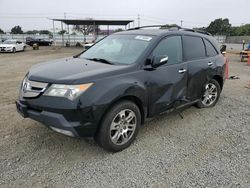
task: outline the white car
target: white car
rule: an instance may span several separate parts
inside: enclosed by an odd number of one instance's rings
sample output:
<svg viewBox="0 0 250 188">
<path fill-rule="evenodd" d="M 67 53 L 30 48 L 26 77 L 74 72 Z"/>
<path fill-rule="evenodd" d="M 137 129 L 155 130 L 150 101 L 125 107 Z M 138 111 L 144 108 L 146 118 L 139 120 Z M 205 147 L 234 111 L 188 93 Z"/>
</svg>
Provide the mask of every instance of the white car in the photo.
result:
<svg viewBox="0 0 250 188">
<path fill-rule="evenodd" d="M 12 52 L 14 53 L 18 51 L 24 51 L 26 47 L 26 44 L 22 42 L 15 40 L 6 40 L 1 44 L 0 45 L 0 52 Z"/>
</svg>

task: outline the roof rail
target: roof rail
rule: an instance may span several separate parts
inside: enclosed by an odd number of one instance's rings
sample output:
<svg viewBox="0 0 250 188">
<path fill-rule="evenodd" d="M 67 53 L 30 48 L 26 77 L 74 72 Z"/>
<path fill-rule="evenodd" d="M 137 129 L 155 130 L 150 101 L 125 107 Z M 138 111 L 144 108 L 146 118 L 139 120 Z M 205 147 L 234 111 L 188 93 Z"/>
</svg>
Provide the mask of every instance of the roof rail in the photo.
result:
<svg viewBox="0 0 250 188">
<path fill-rule="evenodd" d="M 150 25 L 146 26 L 136 27 L 128 29 L 129 30 L 136 30 L 146 28 L 160 27 L 163 27 L 165 25 Z"/>
<path fill-rule="evenodd" d="M 212 36 L 212 34 L 208 32 L 200 30 L 192 29 L 186 28 L 182 28 L 179 30 L 184 31 L 186 31 L 195 32 L 207 35 Z"/>
<path fill-rule="evenodd" d="M 162 29 L 168 29 L 170 31 L 186 31 L 199 33 L 207 35 L 212 36 L 212 34 L 208 32 L 200 30 L 185 28 L 183 28 L 177 25 L 177 26 L 160 25 L 159 25 L 147 25 L 149 26 L 144 26 L 127 29 L 130 30 L 137 30 L 145 28 L 161 27 L 159 28 Z"/>
</svg>

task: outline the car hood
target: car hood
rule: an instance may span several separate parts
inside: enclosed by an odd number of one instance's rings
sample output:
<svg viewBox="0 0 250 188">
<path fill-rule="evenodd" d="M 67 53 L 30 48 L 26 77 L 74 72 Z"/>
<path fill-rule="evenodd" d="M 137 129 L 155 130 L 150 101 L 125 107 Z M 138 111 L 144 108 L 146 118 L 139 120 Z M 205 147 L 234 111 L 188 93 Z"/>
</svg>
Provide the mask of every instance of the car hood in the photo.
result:
<svg viewBox="0 0 250 188">
<path fill-rule="evenodd" d="M 79 58 L 63 58 L 65 59 L 60 59 L 36 65 L 31 68 L 27 76 L 29 80 L 44 82 L 51 83 L 61 83 L 78 84 L 92 81 L 116 74 L 121 74 L 119 73 L 128 66 L 124 65 L 111 65 Z"/>
<path fill-rule="evenodd" d="M 14 47 L 16 45 L 12 44 L 0 44 L 0 47 Z"/>
</svg>

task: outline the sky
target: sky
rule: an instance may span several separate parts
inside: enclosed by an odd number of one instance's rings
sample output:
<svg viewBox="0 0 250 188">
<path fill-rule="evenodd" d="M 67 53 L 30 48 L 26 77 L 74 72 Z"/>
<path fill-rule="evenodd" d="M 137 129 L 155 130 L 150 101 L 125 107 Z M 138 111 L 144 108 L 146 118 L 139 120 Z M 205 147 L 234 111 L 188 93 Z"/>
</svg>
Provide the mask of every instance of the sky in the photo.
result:
<svg viewBox="0 0 250 188">
<path fill-rule="evenodd" d="M 183 26 L 188 28 L 208 26 L 210 22 L 217 18 L 229 18 L 231 24 L 237 26 L 248 23 L 250 23 L 249 10 L 250 4 L 250 0 L 169 0 L 98 0 L 0 0 L 0 28 L 5 31 L 9 32 L 13 26 L 20 25 L 24 31 L 36 29 L 40 30 L 45 29 L 51 30 L 53 26 L 52 22 L 49 18 L 63 18 L 65 15 L 67 19 L 74 18 L 82 19 L 86 18 L 101 19 L 127 19 L 135 20 L 134 25 L 138 26 L 138 15 L 140 15 L 140 25 L 171 24 L 181 24 L 181 19 L 183 22 Z M 60 23 L 56 22 L 56 28 L 60 28 Z"/>
</svg>

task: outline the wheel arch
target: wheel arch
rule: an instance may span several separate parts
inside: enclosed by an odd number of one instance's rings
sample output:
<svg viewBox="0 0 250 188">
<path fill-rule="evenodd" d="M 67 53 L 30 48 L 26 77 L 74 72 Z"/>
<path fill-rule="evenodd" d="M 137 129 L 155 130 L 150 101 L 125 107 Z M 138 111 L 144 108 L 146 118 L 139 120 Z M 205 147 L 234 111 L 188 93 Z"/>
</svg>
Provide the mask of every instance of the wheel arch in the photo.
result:
<svg viewBox="0 0 250 188">
<path fill-rule="evenodd" d="M 143 125 L 145 121 L 147 113 L 147 108 L 145 108 L 142 101 L 139 97 L 132 95 L 125 95 L 127 96 L 122 96 L 118 98 L 117 98 L 111 102 L 109 106 L 105 109 L 105 111 L 102 115 L 98 124 L 99 126 L 98 126 L 95 134 L 97 134 L 100 128 L 100 123 L 104 120 L 103 119 L 110 109 L 116 104 L 122 101 L 129 101 L 135 103 L 138 107 L 140 111 L 141 115 L 141 125 Z"/>
<path fill-rule="evenodd" d="M 223 78 L 221 76 L 217 75 L 213 76 L 213 79 L 217 81 L 219 84 L 222 91 L 223 88 Z"/>
</svg>

